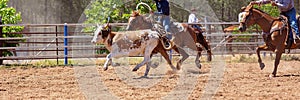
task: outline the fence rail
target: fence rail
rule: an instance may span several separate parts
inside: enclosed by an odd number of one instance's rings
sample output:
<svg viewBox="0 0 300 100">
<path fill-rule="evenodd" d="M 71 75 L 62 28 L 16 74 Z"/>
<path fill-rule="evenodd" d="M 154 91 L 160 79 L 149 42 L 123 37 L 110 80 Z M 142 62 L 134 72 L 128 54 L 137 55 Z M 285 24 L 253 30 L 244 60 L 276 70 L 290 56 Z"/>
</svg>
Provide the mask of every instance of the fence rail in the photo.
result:
<svg viewBox="0 0 300 100">
<path fill-rule="evenodd" d="M 22 60 L 45 59 L 63 59 L 68 60 L 65 58 L 90 58 L 105 57 L 105 54 L 95 54 L 96 50 L 105 50 L 104 46 L 96 46 L 90 43 L 90 41 L 92 38 L 92 32 L 82 32 L 75 29 L 77 28 L 81 29 L 83 28 L 92 26 L 96 26 L 96 24 L 20 24 L 16 25 L 0 25 L 0 27 L 13 26 L 24 26 L 26 31 L 20 32 L 8 33 L 11 34 L 22 34 L 24 37 L 14 37 L 0 38 L 1 43 L 16 44 L 20 45 L 16 47 L 0 47 L 0 51 L 8 50 L 14 54 L 14 56 L 0 57 L 0 60 Z M 212 49 L 216 50 L 220 49 L 219 51 L 214 51 L 214 55 L 225 54 L 248 54 L 255 53 L 254 48 L 263 43 L 261 34 L 257 34 L 261 32 L 256 32 L 252 34 L 244 34 L 240 33 L 238 34 L 234 34 L 230 32 L 225 33 L 221 30 L 217 30 L 217 33 L 211 33 L 216 31 L 209 30 L 205 30 L 208 32 L 203 34 L 209 41 Z M 207 23 L 192 23 L 192 24 L 215 25 L 230 25 L 239 24 L 236 22 L 209 22 Z M 110 23 L 110 25 L 115 26 L 124 26 L 128 23 Z M 68 33 L 64 28 L 68 27 Z M 221 50 L 226 50 L 226 52 L 220 51 Z M 67 40 L 67 46 L 65 38 Z M 225 49 L 221 47 L 227 47 Z M 298 52 L 297 50 L 293 53 Z M 207 52 L 203 52 L 204 54 Z"/>
</svg>

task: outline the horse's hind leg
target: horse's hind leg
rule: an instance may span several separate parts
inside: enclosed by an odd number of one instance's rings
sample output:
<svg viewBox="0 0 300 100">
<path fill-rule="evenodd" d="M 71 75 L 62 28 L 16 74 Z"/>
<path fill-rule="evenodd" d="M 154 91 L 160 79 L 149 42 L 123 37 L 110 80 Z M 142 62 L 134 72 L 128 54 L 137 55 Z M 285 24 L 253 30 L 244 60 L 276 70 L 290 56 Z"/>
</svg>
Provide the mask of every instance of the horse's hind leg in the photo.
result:
<svg viewBox="0 0 300 100">
<path fill-rule="evenodd" d="M 196 66 L 200 69 L 201 69 L 201 65 L 200 61 L 199 57 L 200 58 L 202 54 L 201 55 L 202 49 L 203 48 L 197 47 L 197 51 L 198 51 L 195 61 Z"/>
<path fill-rule="evenodd" d="M 177 63 L 176 67 L 179 71 L 181 68 L 180 69 L 181 66 L 183 61 L 185 61 L 189 56 L 182 48 L 176 47 L 174 45 L 173 49 L 178 53 L 181 54 L 182 57 Z"/>
<path fill-rule="evenodd" d="M 207 56 L 208 54 L 207 61 L 210 61 L 208 62 L 212 61 L 212 53 L 209 45 L 209 50 L 207 50 Z"/>
<path fill-rule="evenodd" d="M 197 41 L 207 50 L 208 56 L 207 61 L 211 61 L 212 59 L 211 55 L 212 57 L 211 49 L 208 42 L 204 37 L 202 33 L 198 33 L 200 34 L 197 34 Z"/>
<path fill-rule="evenodd" d="M 272 74 L 268 77 L 276 77 L 277 69 L 280 62 L 280 59 L 284 50 L 284 48 L 283 50 L 279 48 L 275 50 L 276 55 L 275 59 L 274 68 Z M 283 48 L 285 47 L 281 47 Z"/>
</svg>

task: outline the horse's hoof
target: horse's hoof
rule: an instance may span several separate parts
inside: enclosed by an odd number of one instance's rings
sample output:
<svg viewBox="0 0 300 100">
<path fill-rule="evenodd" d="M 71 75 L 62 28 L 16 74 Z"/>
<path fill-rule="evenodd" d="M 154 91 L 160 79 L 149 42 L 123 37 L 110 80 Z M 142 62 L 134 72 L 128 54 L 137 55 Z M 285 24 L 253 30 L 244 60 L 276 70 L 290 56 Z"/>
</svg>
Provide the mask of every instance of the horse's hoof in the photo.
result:
<svg viewBox="0 0 300 100">
<path fill-rule="evenodd" d="M 139 78 L 150 78 L 146 75 L 142 76 Z"/>
<path fill-rule="evenodd" d="M 210 56 L 208 56 L 207 59 L 208 62 L 211 62 L 212 61 L 212 57 Z"/>
<path fill-rule="evenodd" d="M 182 69 L 181 68 L 181 63 L 177 63 L 176 68 L 178 70 Z"/>
<path fill-rule="evenodd" d="M 202 65 L 201 65 L 200 61 L 196 61 L 196 64 L 197 68 L 201 69 Z"/>
<path fill-rule="evenodd" d="M 181 68 L 178 64 L 176 67 L 177 70 L 180 70 Z"/>
<path fill-rule="evenodd" d="M 131 71 L 136 71 L 140 68 L 135 68 Z"/>
<path fill-rule="evenodd" d="M 208 62 L 211 62 L 212 60 L 211 56 L 210 58 L 209 56 L 207 59 Z"/>
<path fill-rule="evenodd" d="M 260 63 L 260 68 L 262 71 L 265 67 L 265 64 L 264 63 Z"/>
<path fill-rule="evenodd" d="M 201 69 L 202 65 L 200 64 L 195 65 L 200 69 Z"/>
<path fill-rule="evenodd" d="M 269 78 L 273 78 L 277 76 L 273 74 L 271 74 L 270 73 Z"/>
</svg>

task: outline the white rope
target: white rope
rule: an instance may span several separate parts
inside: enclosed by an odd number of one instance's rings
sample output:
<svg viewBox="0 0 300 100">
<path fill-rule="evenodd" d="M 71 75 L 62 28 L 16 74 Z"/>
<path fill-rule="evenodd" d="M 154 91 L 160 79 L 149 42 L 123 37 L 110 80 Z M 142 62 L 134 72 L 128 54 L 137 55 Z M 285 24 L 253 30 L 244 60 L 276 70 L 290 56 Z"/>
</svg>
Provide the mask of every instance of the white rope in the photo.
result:
<svg viewBox="0 0 300 100">
<path fill-rule="evenodd" d="M 149 11 L 152 11 L 151 7 L 146 3 L 142 2 L 139 3 L 138 5 L 137 3 L 136 10 L 138 10 L 138 7 L 141 5 L 146 5 L 144 6 L 148 7 Z M 141 0 L 140 0 L 140 1 L 141 1 Z"/>
</svg>

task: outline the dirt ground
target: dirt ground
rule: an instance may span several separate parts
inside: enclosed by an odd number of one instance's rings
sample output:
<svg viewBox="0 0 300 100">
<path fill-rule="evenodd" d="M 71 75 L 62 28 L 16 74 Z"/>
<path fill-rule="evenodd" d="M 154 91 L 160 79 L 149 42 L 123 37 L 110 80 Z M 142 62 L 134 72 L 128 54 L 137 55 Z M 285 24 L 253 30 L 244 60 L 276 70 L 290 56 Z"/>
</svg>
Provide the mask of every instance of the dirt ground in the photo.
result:
<svg viewBox="0 0 300 100">
<path fill-rule="evenodd" d="M 95 67 L 97 74 L 88 76 L 88 78 L 84 81 L 80 78 L 87 76 L 87 75 L 83 74 L 78 75 L 79 72 L 83 72 L 86 66 L 74 67 L 35 68 L 0 68 L 0 99 L 5 100 L 28 99 L 75 99 L 79 100 L 86 99 L 94 99 L 89 93 L 89 89 L 85 88 L 83 84 L 92 85 L 96 83 L 100 86 L 105 86 L 105 90 L 103 87 L 95 87 L 100 88 L 93 93 L 110 93 L 118 99 L 132 100 L 133 99 L 179 99 L 199 100 L 207 95 L 206 89 L 209 82 L 215 80 L 210 80 L 210 75 L 212 64 L 208 63 L 204 63 L 200 71 L 192 63 L 183 65 L 182 71 L 174 73 L 167 65 L 160 65 L 167 69 L 157 69 L 151 70 L 148 78 L 138 77 L 143 75 L 144 71 L 144 67 L 137 72 L 130 72 L 133 66 L 124 69 L 124 66 L 114 67 L 109 67 L 108 71 L 103 71 L 101 67 Z M 225 71 L 221 78 L 215 81 L 220 81 L 220 84 L 215 86 L 216 87 L 216 93 L 212 95 L 212 99 L 222 100 L 225 99 L 294 99 L 300 99 L 300 90 L 298 89 L 300 86 L 300 61 L 282 61 L 279 66 L 278 71 L 278 77 L 274 78 L 269 78 L 268 75 L 273 71 L 273 62 L 265 61 L 266 67 L 264 70 L 260 70 L 257 63 L 226 63 Z M 92 81 L 88 79 L 92 79 L 98 75 L 99 81 Z M 92 66 L 90 70 L 94 71 Z M 103 100 L 108 98 L 99 98 Z M 129 76 L 131 73 L 135 75 Z M 91 83 L 84 82 L 86 81 Z M 144 82 L 149 84 L 142 83 Z"/>
</svg>

